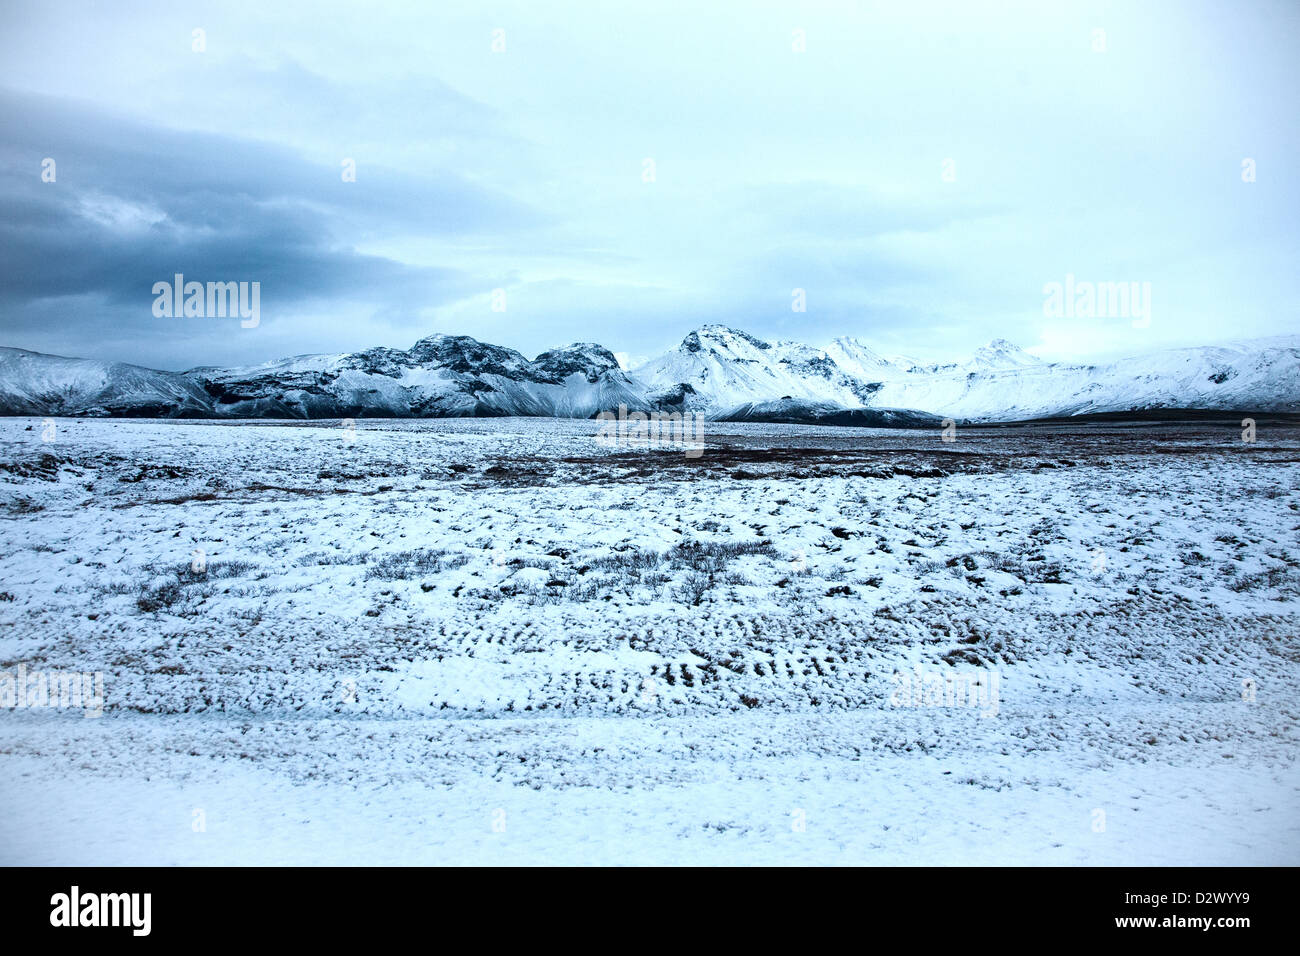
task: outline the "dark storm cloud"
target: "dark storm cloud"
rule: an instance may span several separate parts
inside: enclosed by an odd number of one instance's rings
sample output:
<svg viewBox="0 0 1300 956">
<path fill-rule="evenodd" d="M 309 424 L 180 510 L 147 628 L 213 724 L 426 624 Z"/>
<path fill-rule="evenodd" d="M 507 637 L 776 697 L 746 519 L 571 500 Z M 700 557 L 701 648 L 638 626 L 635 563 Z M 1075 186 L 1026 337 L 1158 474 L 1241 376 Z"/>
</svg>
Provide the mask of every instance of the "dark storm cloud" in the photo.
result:
<svg viewBox="0 0 1300 956">
<path fill-rule="evenodd" d="M 413 266 L 353 249 L 373 236 L 468 237 L 506 233 L 539 225 L 540 217 L 522 204 L 451 174 L 436 172 L 420 178 L 361 163 L 355 182 L 343 182 L 342 168 L 310 163 L 289 149 L 257 141 L 167 129 L 101 113 L 70 102 L 0 90 L 0 123 L 7 131 L 0 152 L 0 252 L 5 262 L 0 289 L 10 328 L 22 324 L 24 305 L 52 297 L 91 296 L 146 325 L 151 319 L 151 285 L 178 272 L 198 281 L 261 281 L 263 303 L 347 297 L 372 301 L 377 308 L 425 307 L 483 289 L 483 283 L 455 270 Z M 69 314 L 67 322 L 84 324 L 88 333 L 103 316 Z M 42 159 L 55 159 L 56 182 L 41 181 Z"/>
</svg>

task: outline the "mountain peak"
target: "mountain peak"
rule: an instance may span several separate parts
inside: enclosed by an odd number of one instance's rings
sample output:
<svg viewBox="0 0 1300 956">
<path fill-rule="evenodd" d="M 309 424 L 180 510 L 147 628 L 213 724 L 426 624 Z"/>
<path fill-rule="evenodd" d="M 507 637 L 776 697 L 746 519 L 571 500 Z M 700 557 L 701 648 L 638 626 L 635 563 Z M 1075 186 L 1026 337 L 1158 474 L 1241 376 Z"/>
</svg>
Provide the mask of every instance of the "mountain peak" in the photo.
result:
<svg viewBox="0 0 1300 956">
<path fill-rule="evenodd" d="M 607 348 L 595 343 L 575 343 L 571 345 L 543 352 L 533 360 L 532 367 L 546 378 L 558 382 L 574 374 L 583 374 L 591 384 L 596 382 L 603 373 L 620 369 L 617 359 Z"/>
<path fill-rule="evenodd" d="M 1004 338 L 995 338 L 986 345 L 976 350 L 974 358 L 976 364 L 994 368 L 1017 368 L 1040 364 L 1040 360 L 1026 352 L 1017 345 Z"/>
<path fill-rule="evenodd" d="M 825 350 L 833 361 L 848 373 L 864 381 L 877 381 L 897 374 L 909 367 L 911 363 L 901 367 L 895 362 L 881 355 L 857 338 L 846 336 L 835 338 Z"/>
<path fill-rule="evenodd" d="M 770 344 L 744 331 L 718 324 L 708 324 L 700 327 L 686 336 L 681 343 L 680 349 L 689 352 L 709 351 L 727 353 L 739 357 L 748 357 L 756 350 L 760 352 L 770 350 Z"/>
<path fill-rule="evenodd" d="M 435 334 L 419 339 L 406 354 L 414 361 L 422 365 L 438 365 L 458 373 L 481 374 L 485 373 L 509 376 L 516 376 L 526 372 L 529 364 L 522 354 L 512 349 L 480 342 L 470 336 Z"/>
</svg>

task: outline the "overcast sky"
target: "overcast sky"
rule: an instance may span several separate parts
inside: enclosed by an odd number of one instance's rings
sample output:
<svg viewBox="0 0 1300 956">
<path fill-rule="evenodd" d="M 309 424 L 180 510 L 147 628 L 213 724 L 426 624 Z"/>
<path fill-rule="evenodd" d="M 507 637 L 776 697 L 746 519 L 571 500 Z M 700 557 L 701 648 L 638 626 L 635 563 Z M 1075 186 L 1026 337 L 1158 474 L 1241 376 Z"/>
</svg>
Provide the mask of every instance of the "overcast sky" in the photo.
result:
<svg viewBox="0 0 1300 956">
<path fill-rule="evenodd" d="M 487 3 L 441 4 L 6 2 L 0 8 L 0 345 L 169 368 L 259 362 L 291 354 L 407 346 L 431 333 L 467 334 L 533 354 L 574 341 L 595 341 L 635 357 L 658 353 L 711 321 L 819 345 L 844 334 L 927 360 L 955 357 L 1002 336 L 1049 358 L 1085 359 L 1300 330 L 1300 3 L 739 3 Z M 152 286 L 178 272 L 193 280 L 261 282 L 261 324 L 251 330 L 228 318 L 154 318 Z M 1044 285 L 1077 280 L 1151 283 L 1151 324 L 1140 329 L 1124 318 L 1051 318 L 1044 314 Z M 55 182 L 42 182 L 42 159 L 55 159 Z M 792 310 L 792 290 L 805 289 L 806 312 Z M 356 182 L 343 182 L 343 160 L 355 160 Z M 505 289 L 505 312 L 493 311 L 492 290 Z M 1254 160 L 1256 181 L 1243 183 L 1244 159 Z"/>
</svg>

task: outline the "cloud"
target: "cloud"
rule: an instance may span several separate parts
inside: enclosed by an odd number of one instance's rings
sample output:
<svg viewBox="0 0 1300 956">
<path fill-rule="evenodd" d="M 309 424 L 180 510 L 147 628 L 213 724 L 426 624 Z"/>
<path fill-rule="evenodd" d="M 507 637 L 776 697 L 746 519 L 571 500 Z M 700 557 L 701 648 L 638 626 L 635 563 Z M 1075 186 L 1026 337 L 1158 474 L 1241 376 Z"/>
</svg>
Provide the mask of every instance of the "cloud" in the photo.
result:
<svg viewBox="0 0 1300 956">
<path fill-rule="evenodd" d="M 356 182 L 344 182 L 340 170 L 305 161 L 292 150 L 259 141 L 165 129 L 64 101 L 0 90 L 0 124 L 7 132 L 0 154 L 0 252 L 7 266 L 0 277 L 0 300 L 9 333 L 31 331 L 48 320 L 48 309 L 29 308 L 46 300 L 94 301 L 99 310 L 68 309 L 63 321 L 93 342 L 107 320 L 132 333 L 168 335 L 151 313 L 153 283 L 180 273 L 200 281 L 260 281 L 264 316 L 270 325 L 310 302 L 365 302 L 380 310 L 414 313 L 479 292 L 488 280 L 457 269 L 418 265 L 356 251 L 355 245 L 369 236 L 440 236 L 451 241 L 528 232 L 546 221 L 536 210 L 446 170 L 418 177 L 379 167 L 361 167 Z M 42 159 L 55 159 L 55 182 L 41 181 Z M 201 326 L 184 329 L 183 336 L 204 335 Z"/>
<path fill-rule="evenodd" d="M 1125 9 L 1015 2 L 998 18 L 955 0 L 884 8 L 835 4 L 799 13 L 808 49 L 792 53 L 790 10 L 668 0 L 651 11 L 631 8 L 565 16 L 521 0 L 504 0 L 490 11 L 455 5 L 407 5 L 384 12 L 325 1 L 306 8 L 241 0 L 193 11 L 150 0 L 128 16 L 116 6 L 15 0 L 0 17 L 0 85 L 32 91 L 0 94 L 0 344 L 178 366 L 199 361 L 264 361 L 284 353 L 403 346 L 431 331 L 471 334 L 530 353 L 592 338 L 635 357 L 675 345 L 693 326 L 714 321 L 817 344 L 844 333 L 942 360 L 1001 335 L 1041 349 L 1112 347 L 1131 351 L 1285 332 L 1298 318 L 1297 244 L 1299 127 L 1292 121 L 1300 19 L 1262 2 L 1190 16 L 1164 0 Z M 159 326 L 148 311 L 152 283 L 180 271 L 193 278 L 262 279 L 264 323 L 252 335 L 201 322 Z M 1150 281 L 1156 306 L 1149 329 L 1061 329 L 1042 314 L 1042 286 L 1068 273 L 1098 281 Z M 40 183 L 39 161 L 58 159 L 58 185 Z M 207 29 L 207 52 L 191 51 L 190 31 Z M 494 55 L 489 36 L 505 28 L 509 50 Z M 506 288 L 509 311 L 492 312 L 490 294 Z M 1257 161 L 1258 181 L 1240 180 L 1243 157 Z M 342 159 L 356 160 L 357 182 L 341 183 Z M 791 311 L 792 289 L 806 290 L 808 312 Z M 1093 52 L 1092 29 L 1106 28 L 1107 52 Z M 656 181 L 642 181 L 643 158 L 656 159 Z"/>
</svg>

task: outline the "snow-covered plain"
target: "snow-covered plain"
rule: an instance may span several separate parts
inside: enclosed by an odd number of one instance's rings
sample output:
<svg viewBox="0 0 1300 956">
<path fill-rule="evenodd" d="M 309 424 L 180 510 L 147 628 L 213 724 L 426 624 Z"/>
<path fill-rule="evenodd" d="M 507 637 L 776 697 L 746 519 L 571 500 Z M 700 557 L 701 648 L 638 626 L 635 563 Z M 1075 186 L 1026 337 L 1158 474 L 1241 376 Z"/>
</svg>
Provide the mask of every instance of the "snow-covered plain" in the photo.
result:
<svg viewBox="0 0 1300 956">
<path fill-rule="evenodd" d="M 675 449 L 610 449 L 590 421 L 523 419 L 280 423 L 0 419 L 0 671 L 104 673 L 104 716 L 55 707 L 0 709 L 0 863 L 1300 863 L 1300 613 L 1300 428 L 1261 421 L 1256 443 L 1243 443 L 1238 423 L 961 429 L 951 444 L 936 432 L 714 424 L 699 458 Z M 996 682 L 981 706 L 897 696 L 897 673 Z"/>
</svg>

